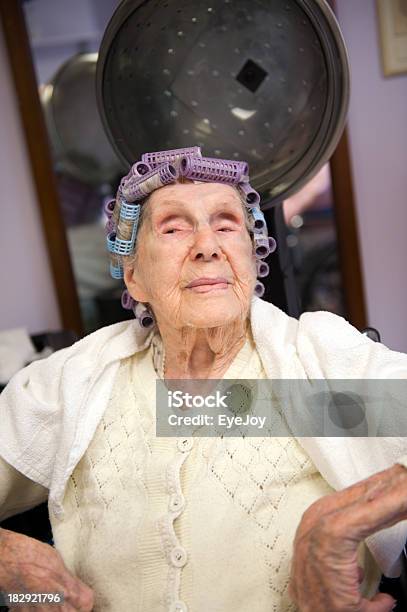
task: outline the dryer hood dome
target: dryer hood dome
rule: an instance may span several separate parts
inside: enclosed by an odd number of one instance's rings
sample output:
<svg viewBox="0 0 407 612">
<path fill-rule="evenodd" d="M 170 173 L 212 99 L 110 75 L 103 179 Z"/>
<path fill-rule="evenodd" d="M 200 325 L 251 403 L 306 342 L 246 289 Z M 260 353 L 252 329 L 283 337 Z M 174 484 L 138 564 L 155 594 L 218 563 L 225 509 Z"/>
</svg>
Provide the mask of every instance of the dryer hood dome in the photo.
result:
<svg viewBox="0 0 407 612">
<path fill-rule="evenodd" d="M 263 194 L 266 209 L 297 191 L 318 172 L 334 151 L 344 127 L 349 97 L 349 72 L 346 50 L 336 19 L 324 0 L 126 0 L 118 7 L 107 28 L 100 49 L 97 71 L 97 91 L 98 105 L 107 134 L 121 159 L 129 164 L 139 159 L 143 152 L 200 145 L 205 156 L 247 160 L 250 165 L 251 184 Z"/>
</svg>

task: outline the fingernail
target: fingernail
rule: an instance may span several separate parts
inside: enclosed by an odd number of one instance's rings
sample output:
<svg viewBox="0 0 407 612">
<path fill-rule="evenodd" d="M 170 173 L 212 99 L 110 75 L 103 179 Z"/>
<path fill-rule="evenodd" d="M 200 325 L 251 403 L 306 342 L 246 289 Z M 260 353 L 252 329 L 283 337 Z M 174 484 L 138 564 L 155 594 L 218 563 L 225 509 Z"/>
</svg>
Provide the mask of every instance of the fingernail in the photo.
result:
<svg viewBox="0 0 407 612">
<path fill-rule="evenodd" d="M 396 600 L 393 605 L 392 609 L 391 609 L 392 611 L 396 609 L 398 603 L 397 600 Z"/>
</svg>

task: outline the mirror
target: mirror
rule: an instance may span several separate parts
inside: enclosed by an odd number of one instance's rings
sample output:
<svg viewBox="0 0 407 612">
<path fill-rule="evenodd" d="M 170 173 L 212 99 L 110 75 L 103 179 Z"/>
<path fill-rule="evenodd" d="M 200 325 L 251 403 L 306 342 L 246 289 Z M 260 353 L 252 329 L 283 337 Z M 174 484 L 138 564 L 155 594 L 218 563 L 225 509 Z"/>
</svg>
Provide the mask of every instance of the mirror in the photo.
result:
<svg viewBox="0 0 407 612">
<path fill-rule="evenodd" d="M 288 229 L 287 242 L 292 254 L 294 270 L 299 296 L 301 312 L 309 311 L 326 310 L 347 318 L 348 316 L 339 261 L 337 230 L 335 220 L 334 198 L 329 164 L 326 164 L 313 179 L 306 184 L 300 191 L 285 200 L 283 204 L 284 216 Z"/>
<path fill-rule="evenodd" d="M 120 306 L 121 282 L 115 281 L 108 276 L 107 256 L 104 244 L 104 229 L 103 204 L 115 191 L 119 176 L 126 172 L 122 156 L 116 155 L 118 173 L 108 177 L 106 166 L 99 181 L 91 181 L 80 187 L 76 202 L 83 202 L 79 207 L 75 202 L 75 190 L 80 179 L 73 166 L 83 164 L 88 178 L 98 165 L 95 160 L 103 147 L 99 144 L 87 150 L 95 134 L 80 128 L 81 122 L 89 108 L 75 111 L 75 119 L 69 128 L 62 120 L 60 132 L 69 135 L 68 160 L 61 159 L 58 140 L 55 136 L 48 106 L 53 95 L 57 108 L 63 108 L 57 80 L 64 81 L 72 67 L 87 65 L 89 74 L 106 26 L 119 3 L 114 0 L 75 0 L 68 5 L 60 0 L 31 0 L 24 4 L 26 21 L 29 31 L 33 59 L 53 150 L 54 169 L 57 177 L 63 174 L 58 180 L 62 214 L 66 220 L 66 226 L 85 329 L 89 331 L 129 316 Z M 355 225 L 349 229 L 349 222 L 354 218 L 349 167 L 345 142 L 336 152 L 331 166 L 332 170 L 331 204 L 328 212 L 327 201 L 322 209 L 315 204 L 292 215 L 290 211 L 295 210 L 295 196 L 284 205 L 284 213 L 289 221 L 288 246 L 294 258 L 295 275 L 301 288 L 303 309 L 325 308 L 344 314 L 356 325 L 363 326 L 364 312 L 360 267 L 354 256 L 358 251 Z M 320 286 L 321 274 L 312 267 L 313 252 L 328 247 L 328 242 L 335 243 L 337 235 L 338 250 L 332 256 L 332 271 L 321 272 L 330 287 L 323 298 Z M 72 97 L 76 103 L 84 94 L 83 84 Z M 314 274 L 314 289 L 305 291 L 309 283 L 306 279 Z M 339 185 L 338 176 L 349 188 L 346 194 Z M 345 227 L 347 231 L 347 243 L 345 248 L 344 237 Z M 351 248 L 354 252 L 350 259 L 346 254 Z M 70 208 L 72 201 L 76 212 L 76 216 Z M 89 114 L 99 121 L 97 113 Z M 79 148 L 85 144 L 85 152 Z M 343 180 L 344 170 L 348 176 Z M 206 148 L 203 154 L 210 155 Z M 354 291 L 355 283 L 359 291 Z M 63 197 L 66 203 L 64 210 Z"/>
<path fill-rule="evenodd" d="M 92 2 L 74 1 L 68 4 L 58 0 L 33 0 L 24 4 L 25 15 L 37 77 L 40 96 L 49 138 L 61 212 L 64 223 L 85 332 L 90 332 L 104 325 L 126 318 L 129 314 L 120 308 L 120 283 L 109 275 L 109 262 L 106 251 L 104 205 L 115 195 L 120 178 L 126 171 L 125 165 L 119 160 L 106 135 L 99 116 L 95 91 L 95 78 L 99 44 L 108 21 L 118 2 Z"/>
</svg>

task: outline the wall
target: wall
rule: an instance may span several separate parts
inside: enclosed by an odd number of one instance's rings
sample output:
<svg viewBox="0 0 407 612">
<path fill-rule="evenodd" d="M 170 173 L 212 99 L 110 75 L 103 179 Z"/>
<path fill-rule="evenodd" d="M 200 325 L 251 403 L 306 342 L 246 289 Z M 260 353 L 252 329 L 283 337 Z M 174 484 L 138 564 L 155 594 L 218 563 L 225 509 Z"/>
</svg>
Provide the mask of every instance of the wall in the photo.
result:
<svg viewBox="0 0 407 612">
<path fill-rule="evenodd" d="M 109 20 L 120 0 L 69 0 L 68 4 L 66 0 L 32 0 L 24 5 L 25 16 L 33 51 L 34 62 L 39 83 L 48 82 L 63 63 L 77 53 L 94 52 L 98 51 L 103 34 Z"/>
<path fill-rule="evenodd" d="M 60 320 L 39 216 L 34 188 L 29 168 L 24 138 L 18 114 L 18 107 L 9 68 L 3 33 L 0 25 L 0 157 L 1 213 L 2 235 L 0 243 L 0 258 L 1 262 L 0 275 L 1 296 L 0 303 L 0 329 L 8 329 L 16 327 L 25 327 L 31 333 L 60 328 Z"/>
<path fill-rule="evenodd" d="M 352 162 L 368 312 L 369 324 L 379 329 L 384 343 L 395 350 L 407 352 L 407 104 L 407 75 L 383 78 L 374 0 L 337 0 L 337 14 L 348 49 L 352 74 L 352 86 L 349 122 Z"/>
</svg>

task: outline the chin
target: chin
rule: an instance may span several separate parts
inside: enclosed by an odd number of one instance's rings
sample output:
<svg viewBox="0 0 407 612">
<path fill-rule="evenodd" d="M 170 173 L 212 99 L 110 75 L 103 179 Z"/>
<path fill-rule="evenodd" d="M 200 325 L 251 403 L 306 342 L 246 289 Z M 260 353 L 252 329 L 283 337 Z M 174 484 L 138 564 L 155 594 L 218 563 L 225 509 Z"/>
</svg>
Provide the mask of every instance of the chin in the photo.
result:
<svg viewBox="0 0 407 612">
<path fill-rule="evenodd" d="M 236 305 L 220 300 L 217 303 L 208 301 L 206 304 L 197 304 L 194 308 L 188 309 L 183 318 L 185 322 L 185 326 L 200 328 L 208 328 L 219 327 L 227 325 L 239 318 L 241 318 L 241 308 L 236 307 Z"/>
</svg>

